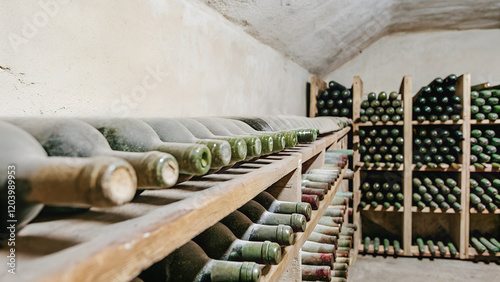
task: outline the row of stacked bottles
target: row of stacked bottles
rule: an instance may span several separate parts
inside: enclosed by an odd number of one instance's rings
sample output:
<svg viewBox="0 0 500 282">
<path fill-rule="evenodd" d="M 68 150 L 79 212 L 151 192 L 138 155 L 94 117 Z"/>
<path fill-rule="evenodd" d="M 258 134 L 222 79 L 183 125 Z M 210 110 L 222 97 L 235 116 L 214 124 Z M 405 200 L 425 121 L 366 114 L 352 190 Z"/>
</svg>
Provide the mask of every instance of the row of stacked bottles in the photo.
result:
<svg viewBox="0 0 500 282">
<path fill-rule="evenodd" d="M 8 216 L 15 216 L 17 232 L 37 216 L 46 205 L 45 211 L 52 212 L 84 211 L 91 207 L 112 207 L 130 202 L 135 195 L 146 189 L 165 189 L 192 178 L 230 168 L 245 161 L 249 161 L 293 147 L 297 144 L 312 142 L 321 134 L 338 130 L 349 124 L 347 119 L 327 117 L 312 118 L 274 116 L 255 118 L 245 117 L 223 118 L 174 118 L 124 119 L 6 118 L 0 121 L 0 146 L 2 166 L 15 171 L 15 175 L 2 174 L 0 181 L 2 220 L 1 232 L 3 239 L 8 233 L 5 225 Z M 16 193 L 16 213 L 7 212 L 8 198 L 15 186 Z"/>
<path fill-rule="evenodd" d="M 227 216 L 157 263 L 142 272 L 138 277 L 144 281 L 260 281 L 263 266 L 280 264 L 282 257 L 282 248 L 294 244 L 297 232 L 304 232 L 313 210 L 317 209 L 319 205 L 311 205 L 308 198 L 302 198 L 302 202 L 277 201 L 271 193 L 264 191 L 238 209 Z M 336 251 L 339 236 L 343 236 L 351 242 L 352 229 L 347 226 L 342 227 L 343 217 L 348 211 L 345 197 L 352 197 L 352 194 L 346 195 L 337 193 L 330 208 L 311 234 L 308 241 L 302 248 L 302 279 L 312 278 L 310 272 L 312 267 L 328 268 L 330 272 L 323 269 L 325 276 L 318 277 L 319 280 L 336 275 L 345 280 L 347 272 L 349 253 L 342 255 L 342 250 Z M 320 169 L 311 171 L 303 176 L 302 187 L 312 187 L 327 193 L 341 180 L 340 175 L 346 164 L 347 156 L 341 152 L 329 152 L 330 162 Z M 328 249 L 318 248 L 318 245 L 324 246 L 330 243 Z M 321 198 L 316 192 L 308 195 Z"/>
</svg>

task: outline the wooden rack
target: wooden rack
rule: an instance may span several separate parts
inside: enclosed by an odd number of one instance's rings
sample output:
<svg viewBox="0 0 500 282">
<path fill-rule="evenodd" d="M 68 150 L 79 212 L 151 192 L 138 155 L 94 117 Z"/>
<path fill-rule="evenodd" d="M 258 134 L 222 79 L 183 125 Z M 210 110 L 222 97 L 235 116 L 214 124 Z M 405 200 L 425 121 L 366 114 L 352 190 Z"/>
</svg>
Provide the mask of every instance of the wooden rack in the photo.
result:
<svg viewBox="0 0 500 282">
<path fill-rule="evenodd" d="M 403 120 L 397 123 L 391 122 L 384 123 L 378 122 L 374 124 L 371 122 L 359 123 L 360 112 L 363 92 L 363 82 L 359 76 L 354 77 L 353 84 L 353 146 L 355 150 L 353 160 L 355 171 L 353 186 L 354 197 L 353 202 L 353 208 L 354 222 L 358 223 L 359 228 L 355 238 L 355 244 L 359 250 L 363 250 L 361 242 L 361 214 L 358 207 L 361 196 L 360 186 L 361 182 L 360 171 L 367 171 L 371 170 L 401 172 L 404 198 L 404 206 L 396 212 L 393 207 L 386 209 L 379 205 L 374 209 L 369 205 L 363 208 L 361 212 L 403 213 L 401 225 L 402 244 L 401 248 L 403 252 L 399 255 L 410 256 L 421 256 L 418 252 L 417 246 L 411 244 L 415 238 L 415 228 L 426 223 L 421 219 L 433 215 L 440 217 L 445 217 L 451 222 L 449 232 L 452 239 L 455 243 L 459 253 L 456 258 L 465 259 L 471 259 L 484 258 L 486 255 L 478 254 L 474 249 L 469 247 L 469 234 L 471 230 L 470 214 L 478 214 L 476 210 L 470 207 L 470 196 L 469 181 L 471 172 L 500 172 L 499 170 L 489 167 L 484 170 L 476 170 L 470 163 L 470 141 L 471 125 L 480 124 L 492 125 L 500 123 L 499 119 L 494 122 L 486 121 L 478 122 L 471 120 L 470 109 L 471 102 L 470 97 L 471 74 L 464 74 L 458 78 L 456 89 L 456 95 L 461 96 L 463 109 L 462 119 L 456 122 L 450 121 L 443 122 L 439 121 L 433 122 L 426 121 L 421 123 L 413 120 L 412 113 L 414 97 L 412 97 L 412 81 L 410 76 L 403 77 L 400 88 L 405 111 Z M 413 150 L 412 134 L 414 126 L 424 126 L 427 125 L 435 125 L 457 127 L 462 131 L 465 140 L 461 142 L 462 155 L 459 166 L 455 167 L 430 169 L 425 166 L 417 169 L 412 162 Z M 360 155 L 357 149 L 359 145 L 359 138 L 356 134 L 360 127 L 369 126 L 380 126 L 378 125 L 391 126 L 397 125 L 403 127 L 404 135 L 404 164 L 398 169 L 387 169 L 383 167 L 366 167 L 360 161 Z M 420 211 L 412 205 L 412 180 L 413 172 L 421 172 L 424 171 L 453 172 L 458 175 L 459 186 L 462 192 L 460 202 L 463 208 L 459 213 L 451 209 L 444 211 L 440 209 L 431 212 L 428 207 Z M 326 83 L 314 76 L 310 85 L 316 85 L 316 89 L 321 90 L 326 87 Z M 500 209 L 492 213 L 487 211 L 480 213 L 489 216 L 498 216 Z M 315 100 L 312 95 L 309 100 Z M 312 101 L 311 107 L 316 104 Z M 309 113 L 314 113 L 311 108 Z"/>
<path fill-rule="evenodd" d="M 348 127 L 305 145 L 301 144 L 294 148 L 233 167 L 228 170 L 205 176 L 182 183 L 170 189 L 145 191 L 132 202 L 120 207 L 105 209 L 92 209 L 86 213 L 64 216 L 44 216 L 31 223 L 16 235 L 16 258 L 18 262 L 15 278 L 24 281 L 130 281 L 142 271 L 163 258 L 247 202 L 266 189 L 280 200 L 300 201 L 302 170 L 323 166 L 326 148 L 339 148 L 344 146 Z M 318 210 L 313 212 L 306 231 L 296 234 L 294 245 L 284 248 L 282 262 L 275 266 L 268 266 L 263 269 L 263 281 L 277 281 L 293 258 L 297 256 L 302 245 L 326 209 L 341 181 L 337 182 L 326 196 Z M 9 247 L 5 243 L 0 250 L 1 262 L 5 265 Z M 3 272 L 0 276 L 0 281 L 9 281 L 11 273 Z"/>
</svg>

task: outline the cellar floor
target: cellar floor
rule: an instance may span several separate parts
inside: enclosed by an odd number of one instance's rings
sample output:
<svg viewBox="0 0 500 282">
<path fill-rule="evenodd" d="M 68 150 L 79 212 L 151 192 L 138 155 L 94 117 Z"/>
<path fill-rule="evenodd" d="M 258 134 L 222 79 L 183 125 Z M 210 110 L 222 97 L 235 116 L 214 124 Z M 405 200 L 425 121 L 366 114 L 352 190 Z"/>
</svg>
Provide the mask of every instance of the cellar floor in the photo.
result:
<svg viewBox="0 0 500 282">
<path fill-rule="evenodd" d="M 437 281 L 441 282 L 458 281 L 456 282 L 470 281 L 487 282 L 500 281 L 500 264 L 480 262 L 464 261 L 445 259 L 423 259 L 403 257 L 398 258 L 366 255 L 358 255 L 356 262 L 353 266 L 349 268 L 349 282 L 384 281 L 384 282 L 393 281 L 416 282 L 430 282 Z"/>
</svg>

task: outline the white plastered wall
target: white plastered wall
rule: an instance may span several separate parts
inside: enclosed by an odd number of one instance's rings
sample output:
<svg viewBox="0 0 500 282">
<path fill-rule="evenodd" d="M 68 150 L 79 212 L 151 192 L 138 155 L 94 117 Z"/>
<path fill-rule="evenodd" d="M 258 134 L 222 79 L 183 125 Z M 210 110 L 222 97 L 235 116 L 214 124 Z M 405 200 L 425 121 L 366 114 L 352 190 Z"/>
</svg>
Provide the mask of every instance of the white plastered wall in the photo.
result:
<svg viewBox="0 0 500 282">
<path fill-rule="evenodd" d="M 310 73 L 271 48 L 258 41 L 216 12 L 197 1 L 167 0 L 113 0 L 109 1 L 91 0 L 41 0 L 37 1 L 0 1 L 0 116 L 188 116 L 286 114 L 306 115 L 306 82 L 310 80 Z"/>
<path fill-rule="evenodd" d="M 486 30 L 450 31 L 418 33 L 399 33 L 384 37 L 363 51 L 358 56 L 324 77 L 326 81 L 333 80 L 346 85 L 352 85 L 353 76 L 359 75 L 362 79 L 364 92 L 397 91 L 404 75 L 411 75 L 413 82 L 413 94 L 437 77 L 444 77 L 452 73 L 459 75 L 465 73 L 471 73 L 473 85 L 485 82 L 489 82 L 493 84 L 500 84 L 500 29 Z"/>
</svg>

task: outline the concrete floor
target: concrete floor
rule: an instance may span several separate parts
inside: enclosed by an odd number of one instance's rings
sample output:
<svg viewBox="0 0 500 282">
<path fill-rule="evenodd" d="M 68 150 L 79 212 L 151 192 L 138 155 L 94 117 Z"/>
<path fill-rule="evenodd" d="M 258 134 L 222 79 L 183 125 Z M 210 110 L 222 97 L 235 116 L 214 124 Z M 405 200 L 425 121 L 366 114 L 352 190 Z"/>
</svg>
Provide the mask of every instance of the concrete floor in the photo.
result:
<svg viewBox="0 0 500 282">
<path fill-rule="evenodd" d="M 460 282 L 467 281 L 490 282 L 500 282 L 500 264 L 490 263 L 454 260 L 446 259 L 425 259 L 419 260 L 418 258 L 398 257 L 399 258 L 365 255 L 358 255 L 356 262 L 353 266 L 349 268 L 349 282 L 372 282 L 381 281 L 388 282 L 393 281 L 416 282 L 431 282 L 435 281 L 444 282 L 455 281 Z"/>
</svg>

